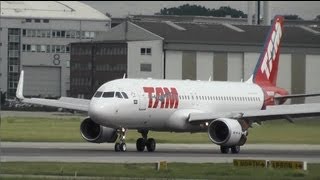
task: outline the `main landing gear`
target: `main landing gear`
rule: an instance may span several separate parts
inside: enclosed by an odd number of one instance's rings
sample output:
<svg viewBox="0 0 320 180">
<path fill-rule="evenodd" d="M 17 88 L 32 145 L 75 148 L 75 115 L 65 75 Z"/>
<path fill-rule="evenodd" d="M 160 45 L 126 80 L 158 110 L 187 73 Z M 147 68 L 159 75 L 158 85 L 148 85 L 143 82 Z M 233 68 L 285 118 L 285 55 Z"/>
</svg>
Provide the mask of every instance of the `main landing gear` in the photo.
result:
<svg viewBox="0 0 320 180">
<path fill-rule="evenodd" d="M 220 146 L 220 149 L 221 153 L 225 154 L 229 153 L 229 149 L 231 149 L 231 153 L 236 154 L 238 154 L 240 151 L 240 146 L 230 146 L 232 147 L 226 146 Z"/>
<path fill-rule="evenodd" d="M 149 152 L 151 152 L 155 151 L 156 147 L 156 143 L 154 139 L 152 138 L 147 139 L 148 130 L 139 130 L 138 132 L 142 134 L 142 138 L 138 138 L 136 142 L 136 148 L 138 149 L 136 150 L 141 152 L 145 150 L 145 146 Z M 125 141 L 126 131 L 128 131 L 124 128 L 122 128 L 117 131 L 117 132 L 119 136 L 119 142 L 115 143 L 115 144 L 114 148 L 116 152 L 123 151 L 121 152 L 125 152 L 127 149 Z"/>
<path fill-rule="evenodd" d="M 116 152 L 123 151 L 121 152 L 125 152 L 127 149 L 125 141 L 126 129 L 122 128 L 116 133 L 118 133 L 120 142 L 115 143 L 115 147 L 114 147 Z"/>
<path fill-rule="evenodd" d="M 137 132 L 141 133 L 142 137 L 143 138 L 138 138 L 136 142 L 136 147 L 137 151 L 142 152 L 146 149 L 144 148 L 147 147 L 147 149 L 150 153 L 151 152 L 155 151 L 156 147 L 156 143 L 154 139 L 152 138 L 147 139 L 149 138 L 147 138 L 148 130 L 140 130 Z"/>
</svg>

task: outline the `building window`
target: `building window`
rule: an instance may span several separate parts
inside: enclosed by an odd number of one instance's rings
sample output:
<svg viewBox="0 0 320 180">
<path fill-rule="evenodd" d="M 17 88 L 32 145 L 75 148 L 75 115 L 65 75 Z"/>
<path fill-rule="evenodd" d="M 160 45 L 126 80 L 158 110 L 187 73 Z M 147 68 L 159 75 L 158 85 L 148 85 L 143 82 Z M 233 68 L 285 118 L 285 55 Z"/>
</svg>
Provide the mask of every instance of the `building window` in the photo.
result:
<svg viewBox="0 0 320 180">
<path fill-rule="evenodd" d="M 90 32 L 90 37 L 92 40 L 95 36 L 95 32 Z"/>
<path fill-rule="evenodd" d="M 19 69 L 18 70 L 18 65 L 10 65 L 9 68 L 9 72 L 12 72 L 17 73 Z"/>
<path fill-rule="evenodd" d="M 36 48 L 37 52 L 41 52 L 41 45 L 36 45 Z"/>
<path fill-rule="evenodd" d="M 140 71 L 147 72 L 151 72 L 152 70 L 151 64 L 140 64 Z"/>
<path fill-rule="evenodd" d="M 31 51 L 31 45 L 26 45 L 26 51 L 29 52 Z"/>
<path fill-rule="evenodd" d="M 61 37 L 63 37 L 64 39 L 65 35 L 65 31 L 61 31 Z"/>
<path fill-rule="evenodd" d="M 151 55 L 151 48 L 141 48 L 140 51 L 141 55 Z"/>
<path fill-rule="evenodd" d="M 31 22 L 33 21 L 30 19 L 26 19 L 25 21 L 30 23 Z"/>
<path fill-rule="evenodd" d="M 40 19 L 36 19 L 34 20 L 36 23 L 40 23 Z"/>
<path fill-rule="evenodd" d="M 53 30 L 52 33 L 52 37 L 55 38 L 56 36 L 56 31 Z"/>
<path fill-rule="evenodd" d="M 36 52 L 36 45 L 31 45 L 31 52 Z"/>
<path fill-rule="evenodd" d="M 140 53 L 141 51 L 141 55 L 145 55 L 146 49 L 145 48 L 141 48 Z"/>
<path fill-rule="evenodd" d="M 151 48 L 146 48 L 146 53 L 147 55 L 151 55 Z"/>
<path fill-rule="evenodd" d="M 66 53 L 69 53 L 70 51 L 70 46 L 68 44 L 66 47 Z"/>
<path fill-rule="evenodd" d="M 41 52 L 46 52 L 46 45 L 41 45 Z"/>
<path fill-rule="evenodd" d="M 43 23 L 49 23 L 49 19 L 43 19 Z"/>
</svg>

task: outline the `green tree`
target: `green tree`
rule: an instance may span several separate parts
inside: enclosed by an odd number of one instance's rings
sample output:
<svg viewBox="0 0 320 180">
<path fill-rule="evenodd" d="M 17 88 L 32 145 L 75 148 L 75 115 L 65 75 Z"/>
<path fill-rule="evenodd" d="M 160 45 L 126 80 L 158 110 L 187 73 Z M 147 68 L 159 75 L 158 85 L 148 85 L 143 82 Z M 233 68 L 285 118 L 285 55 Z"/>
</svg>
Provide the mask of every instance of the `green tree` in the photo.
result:
<svg viewBox="0 0 320 180">
<path fill-rule="evenodd" d="M 217 9 L 210 9 L 203 6 L 197 5 L 196 5 L 185 4 L 178 7 L 166 8 L 161 9 L 160 12 L 161 13 L 154 13 L 157 15 L 192 15 L 205 16 L 224 17 L 228 15 L 229 15 L 232 17 L 238 18 L 240 17 L 245 18 L 248 16 L 242 12 L 242 11 L 234 9 L 228 6 L 223 6 L 216 10 Z"/>
<path fill-rule="evenodd" d="M 297 15 L 293 14 L 295 15 L 290 15 L 292 14 L 288 15 L 283 15 L 284 19 L 289 20 L 304 20 L 302 18 Z"/>
</svg>

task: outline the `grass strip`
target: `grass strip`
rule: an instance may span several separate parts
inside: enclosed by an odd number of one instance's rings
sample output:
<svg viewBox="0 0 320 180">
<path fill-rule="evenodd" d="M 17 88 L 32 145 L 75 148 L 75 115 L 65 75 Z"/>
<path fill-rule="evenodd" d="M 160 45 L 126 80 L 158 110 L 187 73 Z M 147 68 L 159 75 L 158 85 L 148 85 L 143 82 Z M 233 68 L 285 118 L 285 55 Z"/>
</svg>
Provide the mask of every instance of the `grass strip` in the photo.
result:
<svg viewBox="0 0 320 180">
<path fill-rule="evenodd" d="M 76 175 L 80 176 L 112 178 L 118 177 L 143 178 L 172 178 L 195 179 L 275 179 L 320 179 L 320 164 L 308 164 L 308 171 L 288 169 L 257 168 L 251 167 L 235 167 L 231 164 L 226 164 L 204 163 L 200 164 L 196 163 L 168 163 L 168 170 L 157 171 L 155 163 L 122 164 L 106 163 L 74 163 L 42 162 L 2 162 L 1 165 L 0 174 L 40 175 L 72 176 Z"/>
<path fill-rule="evenodd" d="M 78 118 L 63 118 L 59 119 L 49 118 L 12 117 L 2 118 L 1 129 L 1 141 L 26 142 L 85 142 L 81 137 L 79 129 L 82 119 Z M 317 119 L 306 119 L 305 121 L 300 120 L 293 124 L 284 120 L 264 122 L 261 126 L 256 125 L 252 128 L 249 129 L 249 134 L 247 143 L 258 143 L 293 144 L 320 144 L 320 133 L 319 129 L 320 125 L 320 121 Z M 158 143 L 211 143 L 207 133 L 180 133 L 158 132 L 150 132 L 148 136 L 156 139 Z M 135 143 L 136 139 L 142 136 L 135 130 L 129 130 L 128 132 L 126 141 L 130 143 Z"/>
</svg>

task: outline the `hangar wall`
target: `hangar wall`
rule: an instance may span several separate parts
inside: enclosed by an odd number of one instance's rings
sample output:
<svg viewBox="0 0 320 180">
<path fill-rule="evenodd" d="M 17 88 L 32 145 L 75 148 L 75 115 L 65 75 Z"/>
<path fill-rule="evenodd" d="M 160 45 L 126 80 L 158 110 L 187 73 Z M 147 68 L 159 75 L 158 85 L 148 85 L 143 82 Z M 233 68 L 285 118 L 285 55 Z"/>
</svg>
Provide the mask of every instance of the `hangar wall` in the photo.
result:
<svg viewBox="0 0 320 180">
<path fill-rule="evenodd" d="M 178 51 L 166 50 L 166 79 L 187 79 L 202 80 L 207 81 L 211 75 L 212 80 L 242 81 L 241 80 L 245 81 L 250 77 L 254 70 L 257 61 L 261 53 L 248 52 L 240 53 L 233 53 L 194 51 Z M 278 73 L 277 85 L 285 89 L 290 93 L 300 94 L 301 93 L 313 93 L 320 92 L 320 84 L 317 77 L 320 77 L 320 72 L 318 69 L 320 66 L 320 55 L 287 54 L 281 54 L 280 59 Z M 320 97 L 299 98 L 293 99 L 293 103 L 311 103 L 320 102 Z M 286 104 L 290 104 L 292 100 L 287 100 Z"/>
</svg>

